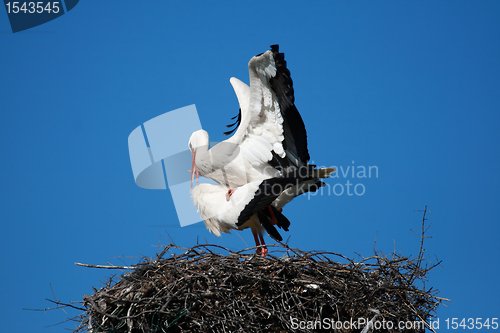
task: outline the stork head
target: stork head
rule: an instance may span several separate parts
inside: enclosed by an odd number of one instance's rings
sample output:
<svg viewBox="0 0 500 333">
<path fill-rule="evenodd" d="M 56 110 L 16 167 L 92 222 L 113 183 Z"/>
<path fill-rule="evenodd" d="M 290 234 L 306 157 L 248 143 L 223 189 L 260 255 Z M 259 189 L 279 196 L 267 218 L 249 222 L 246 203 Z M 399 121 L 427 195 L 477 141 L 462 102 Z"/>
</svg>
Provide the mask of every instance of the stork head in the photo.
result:
<svg viewBox="0 0 500 333">
<path fill-rule="evenodd" d="M 196 165 L 196 155 L 198 148 L 203 147 L 208 150 L 209 140 L 208 133 L 204 130 L 198 130 L 191 135 L 188 145 L 190 150 L 192 154 L 192 167 L 190 171 L 191 173 L 191 188 L 193 184 L 194 176 L 196 174 L 196 180 L 198 185 L 199 177 L 199 173 L 198 169 Z"/>
<path fill-rule="evenodd" d="M 208 146 L 209 142 L 209 137 L 208 133 L 204 130 L 200 130 L 193 132 L 189 140 L 188 144 L 189 148 L 192 153 L 195 152 L 198 147 L 204 146 Z"/>
</svg>

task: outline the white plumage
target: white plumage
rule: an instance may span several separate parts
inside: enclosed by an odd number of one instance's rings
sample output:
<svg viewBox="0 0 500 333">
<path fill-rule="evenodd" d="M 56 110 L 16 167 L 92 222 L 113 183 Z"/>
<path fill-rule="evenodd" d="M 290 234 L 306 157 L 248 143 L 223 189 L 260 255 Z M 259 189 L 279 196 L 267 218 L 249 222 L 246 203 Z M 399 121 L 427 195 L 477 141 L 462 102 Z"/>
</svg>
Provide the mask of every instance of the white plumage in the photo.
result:
<svg viewBox="0 0 500 333">
<path fill-rule="evenodd" d="M 199 212 L 207 228 L 217 236 L 221 237 L 221 232 L 229 233 L 231 229 L 243 230 L 250 227 L 254 232 L 262 232 L 263 228 L 258 222 L 256 215 L 253 215 L 252 221 L 249 221 L 241 226 L 236 225 L 240 213 L 253 198 L 259 186 L 258 182 L 253 182 L 239 187 L 232 195 L 230 199 L 226 201 L 227 187 L 219 184 L 198 184 L 192 191 L 192 195 L 193 201 Z"/>
<path fill-rule="evenodd" d="M 283 54 L 278 52 L 278 45 L 273 45 L 270 50 L 251 59 L 248 65 L 249 70 L 250 86 L 235 78 L 231 78 L 230 82 L 236 94 L 240 108 L 236 131 L 233 136 L 209 149 L 209 137 L 206 131 L 200 130 L 193 133 L 189 141 L 189 147 L 193 155 L 191 183 L 200 175 L 216 181 L 217 185 L 201 184 L 192 189 L 192 199 L 208 229 L 216 235 L 235 229 L 239 230 L 251 228 L 257 246 L 262 245 L 262 254 L 267 251 L 264 245 L 263 232 L 264 228 L 275 240 L 282 240 L 274 225 L 287 230 L 290 223 L 280 212 L 281 208 L 298 195 L 310 191 L 314 191 L 325 184 L 318 179 L 327 177 L 335 169 L 329 168 L 317 170 L 308 164 L 307 137 L 303 122 L 294 104 L 293 89 L 292 84 Z M 271 193 L 263 193 L 276 186 L 278 190 Z M 300 169 L 307 170 L 305 175 L 295 172 Z"/>
<path fill-rule="evenodd" d="M 276 72 L 272 51 L 268 51 L 263 54 L 252 58 L 249 63 L 250 87 L 233 76 L 230 81 L 237 96 L 241 112 L 241 120 L 238 128 L 232 137 L 220 143 L 209 150 L 209 137 L 206 131 L 200 130 L 193 133 L 190 139 L 189 144 L 191 151 L 196 150 L 195 165 L 202 175 L 215 181 L 220 184 L 225 184 L 231 187 L 240 186 L 250 182 L 259 181 L 280 175 L 279 171 L 267 164 L 273 157 L 273 152 L 284 159 L 285 153 L 282 143 L 284 139 L 282 126 L 283 120 L 276 96 L 269 86 L 269 80 Z M 231 176 L 228 180 L 225 176 Z"/>
</svg>

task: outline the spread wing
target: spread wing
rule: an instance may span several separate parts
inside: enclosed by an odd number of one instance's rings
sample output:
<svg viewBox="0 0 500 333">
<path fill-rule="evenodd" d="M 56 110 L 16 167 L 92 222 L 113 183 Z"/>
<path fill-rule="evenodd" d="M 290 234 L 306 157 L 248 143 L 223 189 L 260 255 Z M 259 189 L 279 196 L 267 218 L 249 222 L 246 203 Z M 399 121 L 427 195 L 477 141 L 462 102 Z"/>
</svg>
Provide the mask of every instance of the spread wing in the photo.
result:
<svg viewBox="0 0 500 333">
<path fill-rule="evenodd" d="M 276 96 L 283 119 L 283 125 L 284 141 L 283 145 L 286 153 L 287 159 L 281 162 L 283 167 L 291 165 L 298 167 L 307 164 L 310 159 L 307 146 L 307 134 L 303 120 L 294 103 L 294 95 L 293 82 L 286 64 L 283 53 L 279 53 L 279 45 L 272 45 L 271 49 L 275 63 L 276 69 L 276 75 L 270 78 L 270 86 Z"/>
<path fill-rule="evenodd" d="M 250 86 L 233 77 L 230 81 L 239 100 L 240 110 L 235 123 L 228 126 L 236 126 L 233 130 L 225 133 L 227 135 L 235 131 L 234 135 L 227 141 L 238 145 L 245 159 L 254 167 L 269 163 L 275 167 L 285 168 L 291 166 L 299 167 L 308 163 L 309 157 L 307 146 L 307 135 L 303 121 L 294 103 L 293 83 L 290 77 L 290 73 L 286 66 L 283 53 L 279 53 L 278 45 L 273 45 L 270 50 L 260 55 L 253 57 L 248 64 L 250 80 Z"/>
</svg>

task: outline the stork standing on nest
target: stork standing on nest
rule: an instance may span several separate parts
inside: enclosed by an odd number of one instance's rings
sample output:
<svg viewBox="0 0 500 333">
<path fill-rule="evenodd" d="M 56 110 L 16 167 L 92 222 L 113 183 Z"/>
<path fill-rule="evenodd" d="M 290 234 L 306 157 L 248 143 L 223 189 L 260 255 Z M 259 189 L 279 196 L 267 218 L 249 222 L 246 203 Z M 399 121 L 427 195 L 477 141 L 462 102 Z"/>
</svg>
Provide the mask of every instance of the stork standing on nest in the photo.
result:
<svg viewBox="0 0 500 333">
<path fill-rule="evenodd" d="M 235 78 L 230 79 L 240 106 L 239 114 L 235 117 L 234 129 L 223 134 L 228 135 L 235 133 L 228 139 L 209 149 L 209 137 L 206 131 L 200 130 L 193 133 L 189 141 L 189 148 L 192 154 L 191 183 L 201 175 L 213 180 L 219 184 L 198 184 L 192 191 L 192 198 L 208 229 L 219 237 L 221 232 L 227 232 L 231 229 L 251 228 L 259 253 L 265 255 L 267 251 L 263 237 L 264 229 L 276 240 L 281 242 L 282 238 L 274 226 L 275 224 L 287 231 L 290 223 L 281 212 L 282 207 L 298 195 L 315 190 L 325 185 L 319 178 L 325 178 L 335 171 L 333 168 L 315 169 L 314 165 L 308 164 L 310 158 L 307 147 L 307 137 L 304 123 L 294 103 L 293 84 L 283 53 L 279 53 L 278 45 L 272 45 L 270 50 L 251 59 L 248 65 L 249 69 L 250 86 Z"/>
</svg>

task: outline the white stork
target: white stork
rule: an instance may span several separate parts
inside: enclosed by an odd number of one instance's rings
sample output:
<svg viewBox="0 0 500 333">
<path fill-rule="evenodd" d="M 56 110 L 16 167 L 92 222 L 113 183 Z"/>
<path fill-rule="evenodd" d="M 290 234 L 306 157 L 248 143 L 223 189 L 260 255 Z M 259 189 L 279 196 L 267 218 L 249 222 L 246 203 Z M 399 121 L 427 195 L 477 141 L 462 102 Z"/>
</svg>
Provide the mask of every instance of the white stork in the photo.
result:
<svg viewBox="0 0 500 333">
<path fill-rule="evenodd" d="M 235 131 L 233 136 L 209 149 L 209 137 L 206 131 L 200 130 L 193 133 L 189 141 L 189 147 L 192 153 L 191 183 L 200 175 L 214 180 L 219 185 L 199 184 L 192 191 L 192 198 L 208 229 L 219 237 L 221 232 L 227 232 L 231 229 L 251 228 L 257 246 L 263 245 L 256 250 L 264 255 L 266 251 L 263 235 L 263 229 L 267 231 L 273 239 L 282 240 L 274 225 L 287 230 L 290 223 L 280 212 L 282 207 L 298 195 L 315 190 L 324 185 L 318 178 L 326 178 L 333 172 L 333 168 L 318 169 L 308 164 L 309 158 L 306 130 L 302 119 L 294 104 L 293 86 L 283 53 L 279 53 L 278 45 L 272 45 L 270 50 L 254 57 L 249 62 L 250 87 L 234 77 L 229 80 L 237 96 L 240 107 L 236 122 L 228 127 L 236 125 L 236 129 L 223 133 L 228 135 Z"/>
</svg>

